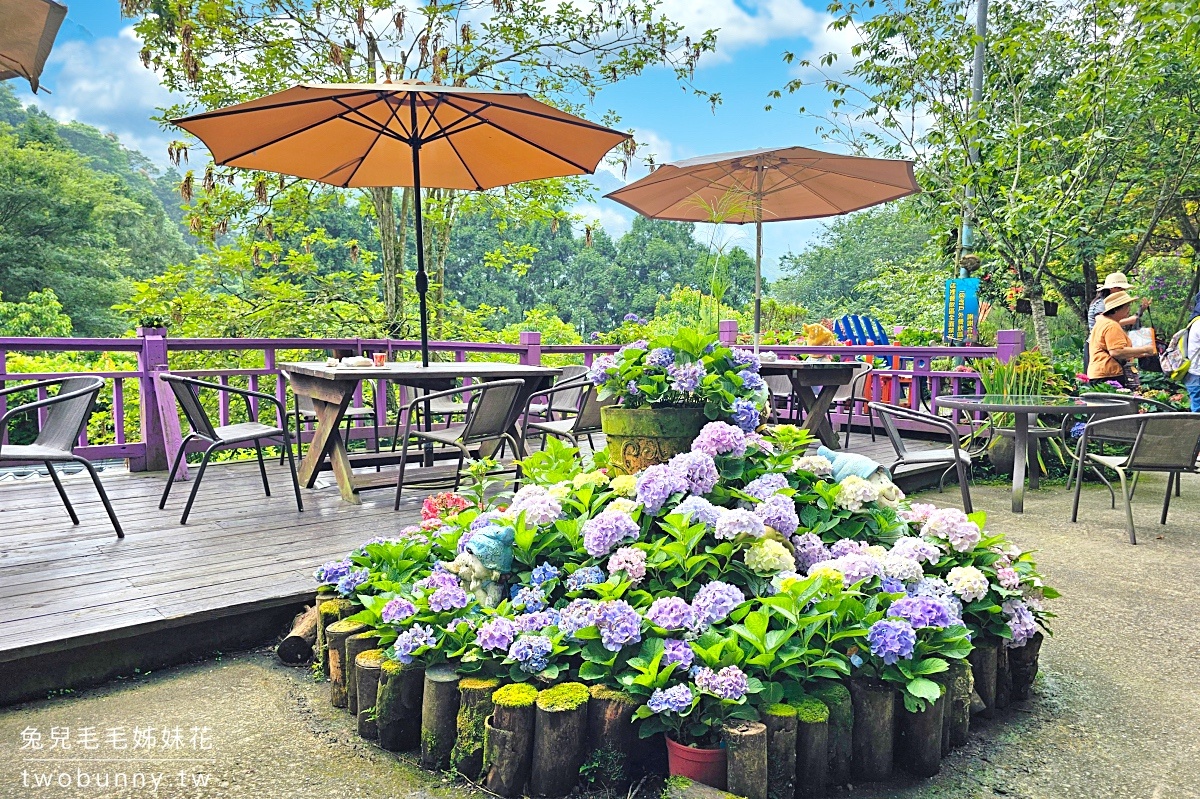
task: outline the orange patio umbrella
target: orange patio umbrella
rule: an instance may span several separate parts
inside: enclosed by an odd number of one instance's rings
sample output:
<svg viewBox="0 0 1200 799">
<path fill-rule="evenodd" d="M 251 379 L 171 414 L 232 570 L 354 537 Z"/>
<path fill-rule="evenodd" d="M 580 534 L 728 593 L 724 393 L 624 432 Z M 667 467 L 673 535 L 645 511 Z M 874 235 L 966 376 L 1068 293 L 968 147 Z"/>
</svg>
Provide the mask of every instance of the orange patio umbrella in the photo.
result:
<svg viewBox="0 0 1200 799">
<path fill-rule="evenodd" d="M 39 87 L 39 78 L 61 24 L 67 12 L 67 8 L 54 0 L 0 0 L 0 81 L 22 76 L 29 81 L 32 90 L 36 93 Z"/>
<path fill-rule="evenodd" d="M 756 223 L 755 348 L 757 352 L 761 329 L 762 222 L 810 219 L 843 214 L 920 192 L 910 161 L 881 159 L 831 154 L 803 147 L 774 149 L 762 149 L 703 156 L 661 166 L 645 177 L 606 196 L 647 217 L 659 219 L 695 222 L 713 222 L 713 209 L 727 208 L 728 214 L 716 221 L 735 224 Z M 747 200 L 743 203 L 728 203 L 729 198 L 741 195 Z"/>
<path fill-rule="evenodd" d="M 301 84 L 278 93 L 244 103 L 179 119 L 173 122 L 200 138 L 208 147 L 216 164 L 283 173 L 340 187 L 413 186 L 416 190 L 417 288 L 419 295 L 423 363 L 428 364 L 427 277 L 424 260 L 420 188 L 480 190 L 536 179 L 592 173 L 607 152 L 630 136 L 569 114 L 523 94 L 403 81 L 378 84 Z"/>
</svg>

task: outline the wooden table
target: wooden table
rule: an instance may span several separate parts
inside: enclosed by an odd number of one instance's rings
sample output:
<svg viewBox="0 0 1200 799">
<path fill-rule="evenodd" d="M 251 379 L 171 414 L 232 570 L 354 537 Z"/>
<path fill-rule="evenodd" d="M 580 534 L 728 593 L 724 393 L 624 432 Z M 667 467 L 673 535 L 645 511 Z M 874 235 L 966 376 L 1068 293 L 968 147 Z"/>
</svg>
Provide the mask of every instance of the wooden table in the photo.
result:
<svg viewBox="0 0 1200 799">
<path fill-rule="evenodd" d="M 851 362 L 823 362 L 787 360 L 761 361 L 760 375 L 785 375 L 790 379 L 794 396 L 798 399 L 804 410 L 805 416 L 801 427 L 815 433 L 826 447 L 833 450 L 841 449 L 837 437 L 827 418 L 827 412 L 839 387 L 850 384 L 855 375 L 857 363 Z M 813 392 L 813 387 L 821 387 L 818 393 Z"/>
<path fill-rule="evenodd" d="M 510 433 L 521 449 L 518 455 L 524 456 L 523 445 L 517 423 L 518 417 L 533 393 L 543 388 L 561 370 L 550 368 L 506 363 L 478 362 L 433 363 L 426 367 L 414 362 L 389 362 L 383 367 L 330 367 L 321 362 L 280 363 L 280 368 L 289 374 L 293 391 L 312 398 L 317 418 L 316 428 L 309 448 L 300 466 L 299 477 L 302 484 L 311 489 L 327 458 L 344 501 L 360 504 L 359 490 L 378 486 L 356 481 L 346 446 L 338 430 L 346 411 L 362 380 L 383 379 L 407 386 L 434 391 L 451 389 L 461 377 L 476 380 L 524 379 L 525 383 L 509 423 Z"/>
</svg>

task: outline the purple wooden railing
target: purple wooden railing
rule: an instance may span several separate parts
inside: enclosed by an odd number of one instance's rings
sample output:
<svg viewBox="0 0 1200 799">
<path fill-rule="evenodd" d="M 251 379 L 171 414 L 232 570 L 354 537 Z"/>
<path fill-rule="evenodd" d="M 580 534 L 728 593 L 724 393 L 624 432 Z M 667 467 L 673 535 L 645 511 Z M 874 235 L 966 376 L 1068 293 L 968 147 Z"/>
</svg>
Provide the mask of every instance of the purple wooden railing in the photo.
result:
<svg viewBox="0 0 1200 799">
<path fill-rule="evenodd" d="M 124 458 L 135 471 L 165 469 L 180 440 L 171 393 L 155 376 L 167 371 L 268 392 L 286 401 L 286 382 L 276 362 L 324 357 L 324 351 L 384 352 L 393 360 L 415 359 L 419 352 L 419 341 L 354 338 L 300 339 L 172 339 L 162 329 L 139 329 L 136 337 L 124 339 L 47 338 L 0 338 L 0 388 L 21 381 L 52 379 L 81 374 L 103 377 L 107 384 L 100 401 L 110 409 L 101 418 L 111 434 L 112 443 L 90 443 L 87 430 L 80 438 L 78 453 L 90 459 Z M 879 366 L 884 359 L 891 359 L 890 367 L 873 370 L 871 396 L 918 406 L 923 393 L 910 387 L 923 384 L 932 396 L 977 392 L 974 372 L 932 370 L 932 360 L 943 357 L 998 357 L 1004 361 L 1025 349 L 1022 331 L 999 331 L 997 347 L 902 347 L 894 346 L 766 347 L 780 356 L 827 355 L 847 360 L 870 357 Z M 559 363 L 565 358 L 590 364 L 596 355 L 616 350 L 612 345 L 543 345 L 539 332 L 524 332 L 517 344 L 441 341 L 431 342 L 431 351 L 461 361 L 484 358 L 510 360 L 534 366 L 549 356 Z M 10 353 L 106 353 L 131 359 L 128 370 L 77 372 L 27 372 L 10 370 Z M 182 368 L 176 353 L 211 353 L 228 357 L 241 352 L 244 367 Z M 125 418 L 129 398 L 137 394 L 140 418 L 128 430 Z M 721 339 L 729 344 L 738 342 L 737 322 L 721 322 Z M 233 415 L 226 395 L 218 406 L 219 424 L 229 424 Z M 373 435 L 370 425 L 360 424 L 353 437 L 370 439 Z M 385 404 L 375 408 L 381 429 L 389 424 Z M 376 389 L 382 394 L 388 390 L 387 381 L 379 380 Z M 0 414 L 7 410 L 7 398 L 0 397 Z M 835 423 L 845 422 L 845 414 L 839 411 L 834 418 Z M 354 404 L 364 404 L 361 391 Z"/>
</svg>

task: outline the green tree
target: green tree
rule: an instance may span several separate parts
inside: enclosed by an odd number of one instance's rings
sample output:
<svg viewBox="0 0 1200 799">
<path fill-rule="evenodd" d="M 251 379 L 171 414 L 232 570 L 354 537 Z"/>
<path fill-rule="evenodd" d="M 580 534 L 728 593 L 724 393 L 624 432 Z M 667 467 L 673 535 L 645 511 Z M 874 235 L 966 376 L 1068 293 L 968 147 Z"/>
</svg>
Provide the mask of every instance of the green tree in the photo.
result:
<svg viewBox="0 0 1200 799">
<path fill-rule="evenodd" d="M 63 309 L 52 288 L 39 292 L 32 292 L 22 301 L 11 302 L 4 301 L 0 295 L 0 336 L 11 337 L 66 337 L 71 335 L 72 325 L 70 317 L 63 313 Z"/>
</svg>

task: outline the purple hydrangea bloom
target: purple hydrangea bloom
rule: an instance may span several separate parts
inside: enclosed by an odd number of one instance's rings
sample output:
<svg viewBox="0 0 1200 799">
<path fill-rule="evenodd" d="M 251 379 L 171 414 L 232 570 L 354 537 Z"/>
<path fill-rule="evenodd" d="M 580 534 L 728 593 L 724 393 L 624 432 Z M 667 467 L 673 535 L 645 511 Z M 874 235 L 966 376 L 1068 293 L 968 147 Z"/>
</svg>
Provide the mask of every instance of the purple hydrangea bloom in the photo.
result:
<svg viewBox="0 0 1200 799">
<path fill-rule="evenodd" d="M 650 515 L 658 513 L 673 494 L 687 492 L 690 486 L 686 475 L 666 464 L 656 464 L 645 469 L 638 475 L 636 483 L 636 497 Z"/>
<path fill-rule="evenodd" d="M 582 567 L 578 569 L 569 576 L 566 581 L 566 586 L 568 591 L 577 591 L 588 585 L 604 582 L 604 575 L 602 570 L 597 566 Z"/>
<path fill-rule="evenodd" d="M 731 350 L 731 359 L 734 364 L 756 374 L 760 371 L 760 358 L 751 350 L 735 348 Z"/>
<path fill-rule="evenodd" d="M 687 516 L 692 524 L 702 523 L 710 527 L 715 526 L 722 510 L 702 497 L 690 495 L 677 505 L 673 512 Z"/>
<path fill-rule="evenodd" d="M 724 620 L 737 607 L 745 601 L 745 596 L 738 587 L 719 581 L 712 581 L 701 587 L 692 601 L 692 607 L 694 615 L 694 628 L 702 630 L 713 624 Z"/>
<path fill-rule="evenodd" d="M 1002 603 L 1002 609 L 1012 636 L 1011 640 L 1005 644 L 1008 648 L 1013 648 L 1022 646 L 1037 633 L 1037 624 L 1035 619 L 1025 602 L 1013 598 Z"/>
<path fill-rule="evenodd" d="M 699 362 L 684 364 L 673 364 L 667 368 L 667 373 L 671 380 L 671 390 L 684 394 L 690 394 L 696 392 L 706 374 L 705 366 Z"/>
<path fill-rule="evenodd" d="M 549 637 L 538 635 L 523 635 L 512 644 L 508 651 L 508 657 L 518 662 L 520 669 L 528 673 L 539 673 L 548 666 L 548 659 L 553 650 L 553 643 Z"/>
<path fill-rule="evenodd" d="M 607 565 L 608 573 L 613 574 L 623 572 L 628 580 L 635 586 L 643 580 L 646 574 L 646 554 L 643 550 L 631 547 L 621 547 L 611 556 Z"/>
<path fill-rule="evenodd" d="M 617 370 L 616 363 L 616 357 L 611 354 L 604 354 L 595 359 L 588 373 L 588 377 L 593 384 L 598 386 L 603 384 L 616 374 Z"/>
<path fill-rule="evenodd" d="M 790 488 L 786 475 L 779 473 L 767 473 L 753 480 L 743 488 L 742 492 L 760 501 L 764 501 L 783 489 Z"/>
<path fill-rule="evenodd" d="M 999 584 L 1004 588 L 1011 590 L 1016 590 L 1020 584 L 1020 576 L 1012 567 L 1003 567 L 997 569 L 996 573 Z"/>
<path fill-rule="evenodd" d="M 457 576 L 446 569 L 444 564 L 439 562 L 430 573 L 424 578 L 414 583 L 414 589 L 420 590 L 424 590 L 458 586 L 459 582 Z"/>
<path fill-rule="evenodd" d="M 625 353 L 630 350 L 645 350 L 649 343 L 644 339 L 639 339 L 623 345 L 616 351 L 616 356 L 619 361 Z"/>
<path fill-rule="evenodd" d="M 679 597 L 664 597 L 654 600 L 646 613 L 646 620 L 662 628 L 669 630 L 679 630 L 692 626 L 694 615 L 691 606 L 683 599 Z"/>
<path fill-rule="evenodd" d="M 785 536 L 791 536 L 799 528 L 799 518 L 795 508 L 795 503 L 791 497 L 777 494 L 756 506 L 753 512 L 767 525 Z"/>
<path fill-rule="evenodd" d="M 411 663 L 417 650 L 423 647 L 431 647 L 436 645 L 437 639 L 432 627 L 415 623 L 412 627 L 399 635 L 393 645 L 395 656 L 398 661 L 406 665 Z"/>
<path fill-rule="evenodd" d="M 595 600 L 583 598 L 572 600 L 560 613 L 558 625 L 560 631 L 568 636 L 572 636 L 581 629 L 593 626 L 597 623 L 600 603 Z"/>
<path fill-rule="evenodd" d="M 692 450 L 703 452 L 713 457 L 720 455 L 728 455 L 739 458 L 744 456 L 746 451 L 746 433 L 742 428 L 723 422 L 709 422 L 702 429 L 692 444 Z"/>
<path fill-rule="evenodd" d="M 916 635 L 914 629 L 907 621 L 896 619 L 884 619 L 874 623 L 868 630 L 868 644 L 873 655 L 881 658 L 886 665 L 895 664 L 898 660 L 911 658 L 916 644 Z"/>
<path fill-rule="evenodd" d="M 337 585 L 340 579 L 350 572 L 352 564 L 349 558 L 338 561 L 330 561 L 318 568 L 314 574 L 314 577 L 319 584 L 328 585 Z"/>
<path fill-rule="evenodd" d="M 694 679 L 697 687 L 706 692 L 725 700 L 737 701 L 744 697 L 748 688 L 748 677 L 736 666 L 730 665 L 717 672 L 707 667 L 700 668 L 696 673 Z"/>
<path fill-rule="evenodd" d="M 631 322 L 636 323 L 640 321 L 640 319 L 638 315 L 634 313 L 627 313 L 623 318 L 623 322 Z"/>
<path fill-rule="evenodd" d="M 754 538 L 759 538 L 765 534 L 765 526 L 763 521 L 752 512 L 742 509 L 723 509 L 718 518 L 715 528 L 714 536 L 719 539 L 726 540 L 732 540 L 741 535 L 747 535 Z"/>
<path fill-rule="evenodd" d="M 757 391 L 763 388 L 765 385 L 763 378 L 758 374 L 749 370 L 743 370 L 738 373 L 738 377 L 742 379 L 744 388 L 751 391 Z"/>
<path fill-rule="evenodd" d="M 544 610 L 535 612 L 518 615 L 514 621 L 518 629 L 522 632 L 538 632 L 550 626 L 558 625 L 559 617 L 558 611 L 552 610 Z"/>
<path fill-rule="evenodd" d="M 558 568 L 546 562 L 543 562 L 534 568 L 531 573 L 530 582 L 532 586 L 540 586 L 544 583 L 559 576 L 560 572 Z"/>
<path fill-rule="evenodd" d="M 636 541 L 640 534 L 640 527 L 629 514 L 616 510 L 609 509 L 602 512 L 583 524 L 583 538 L 585 549 L 593 558 L 605 557 L 616 545 L 626 541 Z"/>
<path fill-rule="evenodd" d="M 540 526 L 552 523 L 562 517 L 562 510 L 561 503 L 556 499 L 542 486 L 526 485 L 516 492 L 507 513 L 514 516 L 524 511 L 526 524 Z"/>
<path fill-rule="evenodd" d="M 602 645 L 611 652 L 619 651 L 624 645 L 641 641 L 641 617 L 633 607 L 623 600 L 611 600 L 600 602 L 595 623 L 601 634 Z"/>
<path fill-rule="evenodd" d="M 751 399 L 739 398 L 734 400 L 730 417 L 739 428 L 746 432 L 753 432 L 758 426 L 760 422 L 760 413 L 755 403 Z"/>
<path fill-rule="evenodd" d="M 927 596 L 905 596 L 893 602 L 888 611 L 888 615 L 906 620 L 914 628 L 930 627 L 937 628 L 945 628 L 952 623 L 951 615 L 946 604 L 938 598 Z"/>
<path fill-rule="evenodd" d="M 795 536 L 791 538 L 796 557 L 797 571 L 801 573 L 807 573 L 812 566 L 818 563 L 829 560 L 833 557 L 830 551 L 824 544 L 821 538 L 815 534 L 810 532 Z"/>
<path fill-rule="evenodd" d="M 851 554 L 856 554 L 864 552 L 869 545 L 865 542 L 858 541 L 851 539 L 840 539 L 832 544 L 830 548 L 831 555 L 836 558 Z"/>
<path fill-rule="evenodd" d="M 452 587 L 442 587 L 435 590 L 428 598 L 429 608 L 436 612 L 441 612 L 466 607 L 470 598 L 460 586 L 456 585 Z"/>
<path fill-rule="evenodd" d="M 339 579 L 337 583 L 337 591 L 344 596 L 348 596 L 369 579 L 371 573 L 366 569 L 350 571 Z"/>
<path fill-rule="evenodd" d="M 661 347 L 650 350 L 645 359 L 645 364 L 651 367 L 666 368 L 672 365 L 675 361 L 675 354 L 674 350 L 668 347 Z"/>
<path fill-rule="evenodd" d="M 890 551 L 898 555 L 920 562 L 935 564 L 940 560 L 941 553 L 937 546 L 920 538 L 911 536 L 905 536 L 896 540 Z"/>
<path fill-rule="evenodd" d="M 694 660 L 694 652 L 687 641 L 679 639 L 665 639 L 663 657 L 661 662 L 663 667 L 672 664 L 677 664 L 677 671 L 683 671 L 690 668 Z"/>
<path fill-rule="evenodd" d="M 655 713 L 669 712 L 682 713 L 689 709 L 694 697 L 690 687 L 685 684 L 678 684 L 665 689 L 656 689 L 652 694 L 647 703 L 649 709 Z"/>
<path fill-rule="evenodd" d="M 486 651 L 507 651 L 513 642 L 517 632 L 515 624 L 508 618 L 497 616 L 482 624 L 477 631 L 476 644 Z"/>
<path fill-rule="evenodd" d="M 889 576 L 885 576 L 881 581 L 880 591 L 884 593 L 905 593 L 905 587 L 901 581 Z"/>
<path fill-rule="evenodd" d="M 825 564 L 842 573 L 844 577 L 844 584 L 848 587 L 870 578 L 883 576 L 882 566 L 876 559 L 866 554 L 854 553 L 835 558 Z"/>
<path fill-rule="evenodd" d="M 703 495 L 712 491 L 719 479 L 719 474 L 712 456 L 698 450 L 674 455 L 669 461 L 668 466 L 684 477 L 688 485 L 688 490 L 694 495 Z"/>
<path fill-rule="evenodd" d="M 542 610 L 546 607 L 546 597 L 542 589 L 536 586 L 529 586 L 519 589 L 513 598 L 513 605 L 523 606 L 525 613 L 533 613 Z"/>
<path fill-rule="evenodd" d="M 626 390 L 629 395 L 634 397 L 638 396 L 642 393 L 640 388 L 638 386 L 636 381 L 631 379 L 626 384 Z"/>
<path fill-rule="evenodd" d="M 381 618 L 384 623 L 390 624 L 405 620 L 416 613 L 416 606 L 410 601 L 402 597 L 396 597 L 388 602 L 381 611 Z"/>
</svg>

